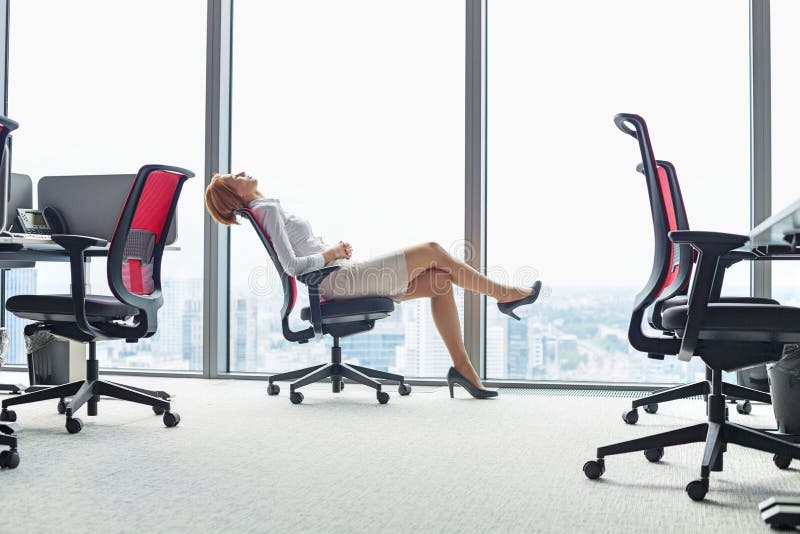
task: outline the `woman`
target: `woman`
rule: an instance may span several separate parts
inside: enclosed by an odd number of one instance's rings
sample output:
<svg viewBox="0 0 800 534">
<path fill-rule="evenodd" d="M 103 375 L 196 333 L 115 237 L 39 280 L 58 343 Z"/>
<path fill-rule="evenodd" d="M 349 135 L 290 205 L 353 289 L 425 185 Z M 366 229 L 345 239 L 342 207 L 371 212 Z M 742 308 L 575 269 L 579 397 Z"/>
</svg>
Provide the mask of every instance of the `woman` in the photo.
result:
<svg viewBox="0 0 800 534">
<path fill-rule="evenodd" d="M 452 398 L 454 384 L 462 385 L 474 398 L 496 397 L 497 391 L 485 389 L 471 364 L 463 340 L 452 285 L 489 296 L 497 300 L 500 311 L 519 320 L 514 311 L 517 307 L 533 303 L 538 297 L 542 283 L 536 281 L 532 288 L 518 288 L 494 282 L 462 261 L 453 257 L 437 243 L 431 242 L 413 246 L 365 261 L 352 261 L 352 246 L 344 241 L 330 248 L 318 237 L 314 235 L 308 222 L 284 211 L 278 200 L 265 198 L 258 190 L 258 181 L 245 173 L 215 175 L 206 190 L 206 206 L 212 217 L 220 223 L 227 225 L 238 224 L 234 213 L 236 209 L 249 208 L 254 212 L 261 226 L 270 237 L 283 269 L 289 274 L 295 276 L 330 265 L 341 265 L 340 269 L 327 276 L 319 286 L 322 300 L 384 295 L 398 302 L 418 298 L 430 298 L 434 323 L 451 356 L 453 364 L 446 377 Z"/>
</svg>

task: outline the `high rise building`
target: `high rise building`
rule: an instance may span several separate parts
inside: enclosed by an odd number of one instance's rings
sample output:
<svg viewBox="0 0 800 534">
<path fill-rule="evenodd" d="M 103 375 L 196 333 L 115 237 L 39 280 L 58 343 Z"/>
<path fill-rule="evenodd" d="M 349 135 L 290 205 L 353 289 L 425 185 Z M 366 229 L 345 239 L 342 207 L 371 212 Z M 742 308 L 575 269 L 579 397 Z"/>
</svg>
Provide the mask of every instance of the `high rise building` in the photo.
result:
<svg viewBox="0 0 800 534">
<path fill-rule="evenodd" d="M 9 333 L 9 349 L 6 362 L 16 364 L 25 364 L 27 360 L 26 347 L 23 330 L 25 325 L 32 321 L 19 318 L 6 310 L 5 315 L 5 325 Z M 36 268 L 8 269 L 5 275 L 5 298 L 21 294 L 37 294 Z"/>
<path fill-rule="evenodd" d="M 183 359 L 187 362 L 189 369 L 202 369 L 203 348 L 202 319 L 202 302 L 198 299 L 189 299 L 184 302 L 182 342 L 183 347 L 182 350 Z"/>
</svg>

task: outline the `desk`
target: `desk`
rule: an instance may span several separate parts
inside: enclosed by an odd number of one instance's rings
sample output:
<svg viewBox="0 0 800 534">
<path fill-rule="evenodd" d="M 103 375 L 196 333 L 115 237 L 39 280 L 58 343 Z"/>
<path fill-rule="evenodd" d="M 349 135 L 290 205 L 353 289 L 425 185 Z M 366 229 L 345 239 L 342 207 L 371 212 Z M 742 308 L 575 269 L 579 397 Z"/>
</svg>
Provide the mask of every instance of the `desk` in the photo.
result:
<svg viewBox="0 0 800 534">
<path fill-rule="evenodd" d="M 800 259 L 800 199 L 798 199 L 776 214 L 771 216 L 758 225 L 748 234 L 749 240 L 739 251 L 753 254 L 755 259 Z M 795 243 L 792 245 L 792 236 L 795 236 Z"/>
</svg>

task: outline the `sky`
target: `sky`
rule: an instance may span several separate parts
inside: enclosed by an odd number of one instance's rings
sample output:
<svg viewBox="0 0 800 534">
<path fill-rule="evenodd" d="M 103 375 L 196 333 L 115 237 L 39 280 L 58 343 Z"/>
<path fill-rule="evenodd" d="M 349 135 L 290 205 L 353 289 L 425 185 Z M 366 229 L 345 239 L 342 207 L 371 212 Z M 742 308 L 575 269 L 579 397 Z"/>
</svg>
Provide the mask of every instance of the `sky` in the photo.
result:
<svg viewBox="0 0 800 534">
<path fill-rule="evenodd" d="M 540 277 L 549 285 L 642 285 L 650 271 L 652 232 L 643 180 L 633 169 L 640 158 L 634 141 L 616 130 L 611 120 L 616 112 L 636 112 L 648 120 L 656 156 L 676 164 L 693 229 L 746 233 L 749 229 L 748 9 L 746 0 L 570 2 L 489 0 L 487 77 L 487 223 L 489 272 L 512 281 Z M 279 198 L 286 209 L 306 218 L 328 242 L 350 241 L 358 259 L 433 239 L 456 253 L 464 249 L 464 2 L 459 0 L 296 2 L 235 0 L 232 153 L 234 167 L 259 177 L 264 195 Z M 186 186 L 179 208 L 179 251 L 164 259 L 166 276 L 202 278 L 202 200 L 205 82 L 205 2 L 197 0 L 118 2 L 99 1 L 12 0 L 8 114 L 22 125 L 15 135 L 14 171 L 32 175 L 135 172 L 143 163 L 161 162 L 187 167 L 199 175 Z M 791 50 L 797 50 L 796 25 L 800 10 L 791 0 L 773 0 L 773 67 L 774 211 L 800 195 L 792 159 L 798 82 Z M 232 229 L 232 285 L 243 288 L 252 270 L 267 261 L 251 229 Z M 737 266 L 729 279 L 732 284 L 747 285 L 747 268 Z M 39 280 L 63 285 L 67 277 L 42 275 Z M 782 266 L 777 279 L 791 281 L 793 275 Z"/>
</svg>

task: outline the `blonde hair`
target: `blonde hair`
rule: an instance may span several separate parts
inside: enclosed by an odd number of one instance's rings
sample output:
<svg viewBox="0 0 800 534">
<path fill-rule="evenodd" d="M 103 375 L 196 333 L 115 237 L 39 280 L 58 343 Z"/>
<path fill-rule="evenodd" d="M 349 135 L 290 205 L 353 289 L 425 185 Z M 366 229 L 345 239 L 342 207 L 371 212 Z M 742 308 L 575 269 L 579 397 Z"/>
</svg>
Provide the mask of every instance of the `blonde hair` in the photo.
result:
<svg viewBox="0 0 800 534">
<path fill-rule="evenodd" d="M 206 207 L 210 215 L 218 222 L 226 225 L 239 224 L 234 211 L 246 207 L 240 197 L 221 179 L 219 174 L 215 174 L 205 191 L 205 199 Z"/>
</svg>

